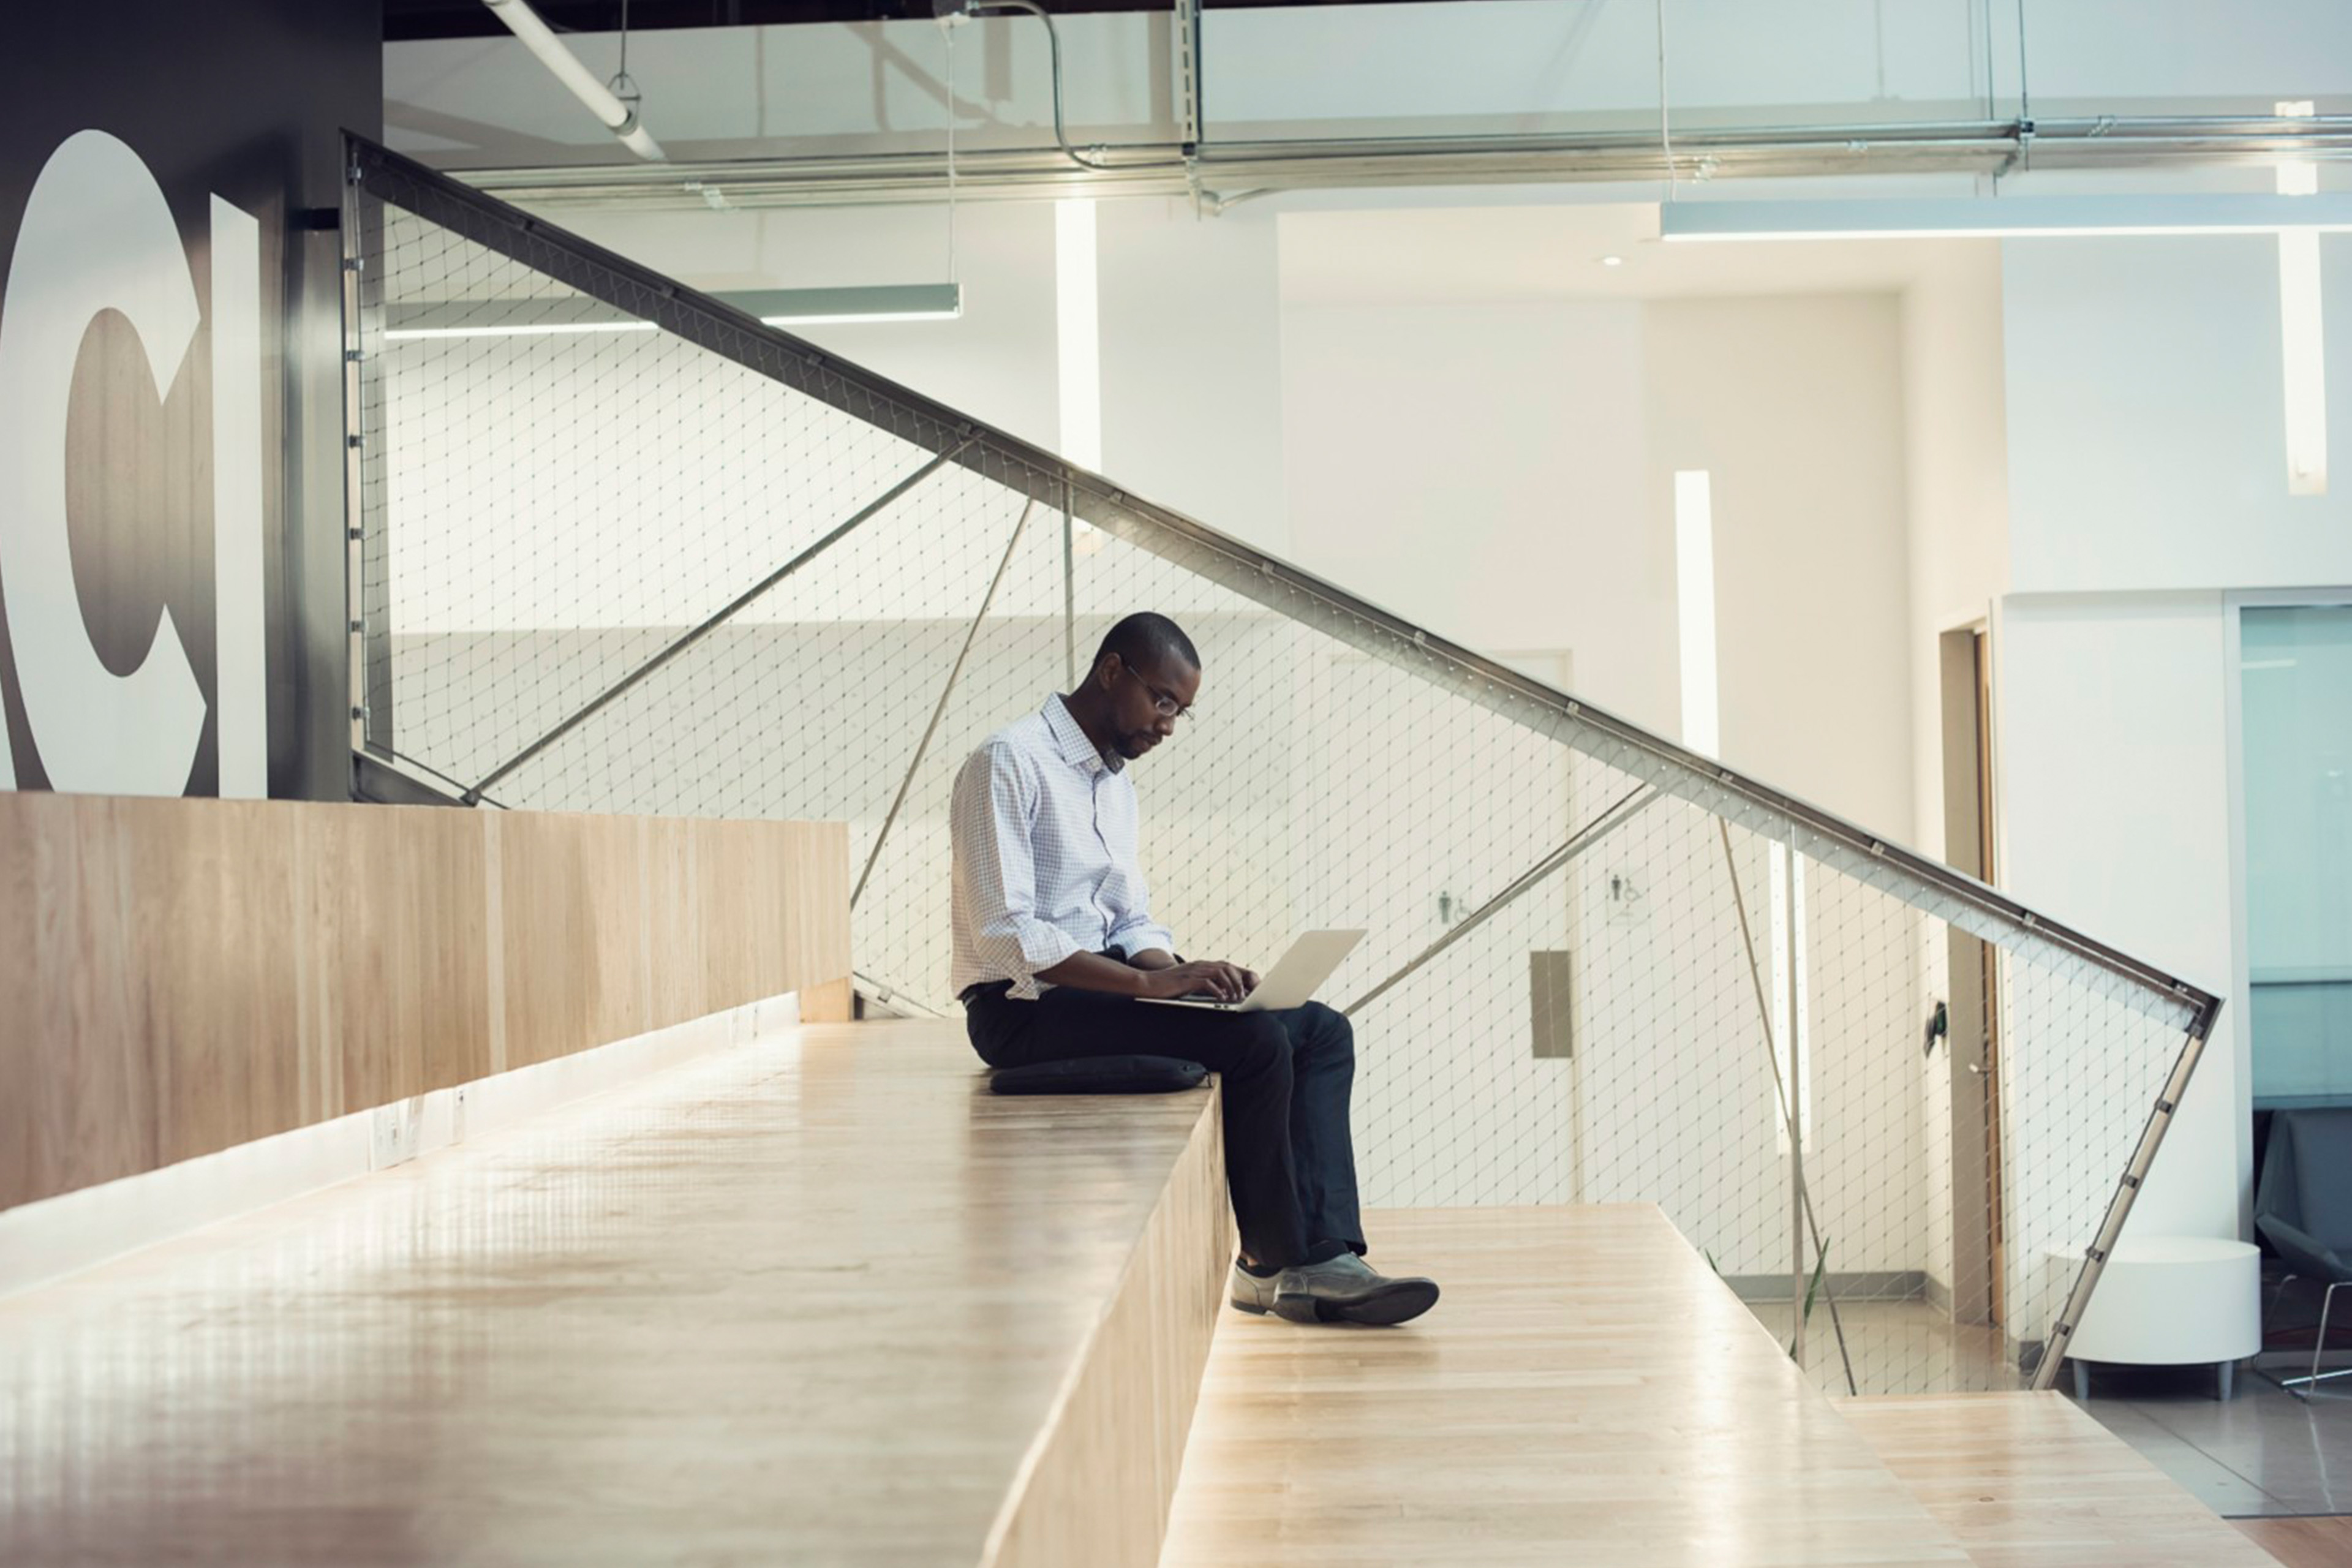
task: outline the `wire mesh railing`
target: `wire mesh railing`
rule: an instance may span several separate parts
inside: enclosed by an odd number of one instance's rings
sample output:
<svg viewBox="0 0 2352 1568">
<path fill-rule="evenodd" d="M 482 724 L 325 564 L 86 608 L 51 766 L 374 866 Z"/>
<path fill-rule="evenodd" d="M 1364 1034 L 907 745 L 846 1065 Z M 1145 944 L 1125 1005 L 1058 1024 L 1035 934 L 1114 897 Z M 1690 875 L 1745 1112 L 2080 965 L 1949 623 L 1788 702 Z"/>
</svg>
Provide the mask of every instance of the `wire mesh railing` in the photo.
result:
<svg viewBox="0 0 2352 1568">
<path fill-rule="evenodd" d="M 949 802 L 953 773 L 982 738 L 1066 689 L 1114 618 L 1151 608 L 1181 623 L 1205 659 L 1197 715 L 1138 770 L 1155 910 L 1192 953 L 1262 962 L 1307 928 L 1370 931 L 1324 992 L 1357 1026 L 1361 1184 L 1375 1205 L 1655 1202 L 1826 1389 L 1875 1393 L 2046 1384 L 2209 1031 L 2217 1001 L 1918 857 L 1422 630 L 1283 563 L 366 142 L 352 143 L 347 217 L 357 622 L 354 743 L 479 804 L 557 810 L 839 818 L 851 825 L 856 965 L 872 992 L 949 1014 Z M 1987 1073 L 1965 1072 L 1924 1025 L 1961 973 L 1983 987 Z"/>
</svg>

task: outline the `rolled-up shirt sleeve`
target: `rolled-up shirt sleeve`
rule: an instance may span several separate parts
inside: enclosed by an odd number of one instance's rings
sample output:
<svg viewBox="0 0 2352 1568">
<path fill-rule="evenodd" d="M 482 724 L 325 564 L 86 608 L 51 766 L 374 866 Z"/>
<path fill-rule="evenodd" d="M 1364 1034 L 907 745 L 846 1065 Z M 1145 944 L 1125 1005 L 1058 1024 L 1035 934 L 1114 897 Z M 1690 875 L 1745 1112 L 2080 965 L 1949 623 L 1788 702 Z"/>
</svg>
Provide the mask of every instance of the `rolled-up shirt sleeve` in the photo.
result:
<svg viewBox="0 0 2352 1568">
<path fill-rule="evenodd" d="M 1034 995 L 1036 971 L 1052 967 L 1078 952 L 1080 944 L 1036 913 L 1036 876 L 1029 829 L 1036 809 L 1036 784 L 1024 775 L 1021 757 L 1009 746 L 992 742 L 974 754 L 957 776 L 951 811 L 954 890 L 983 965 L 1014 980 L 1016 994 Z"/>
<path fill-rule="evenodd" d="M 1131 907 L 1121 911 L 1108 936 L 1107 945 L 1131 957 L 1139 952 L 1158 949 L 1174 952 L 1174 937 L 1169 930 L 1156 921 L 1150 913 L 1148 889 L 1138 871 L 1131 875 L 1135 895 Z"/>
</svg>

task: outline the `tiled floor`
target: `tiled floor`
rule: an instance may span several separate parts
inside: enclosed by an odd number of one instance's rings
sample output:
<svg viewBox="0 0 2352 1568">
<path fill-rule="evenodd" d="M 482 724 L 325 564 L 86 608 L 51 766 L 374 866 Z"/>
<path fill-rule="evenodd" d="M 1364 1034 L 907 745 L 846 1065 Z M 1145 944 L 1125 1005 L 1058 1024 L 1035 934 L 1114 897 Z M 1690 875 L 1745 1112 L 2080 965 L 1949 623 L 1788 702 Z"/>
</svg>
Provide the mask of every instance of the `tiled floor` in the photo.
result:
<svg viewBox="0 0 2352 1568">
<path fill-rule="evenodd" d="M 2096 1367 L 2086 1410 L 2218 1512 L 2233 1518 L 2352 1514 L 2352 1377 L 2338 1381 L 2305 1402 L 2288 1394 L 2271 1380 L 2308 1369 L 2308 1334 L 2303 1355 L 2274 1350 L 2238 1373 L 2235 1395 L 2226 1405 L 2216 1398 L 2212 1373 L 2207 1368 Z M 2298 1285 L 2273 1319 L 2273 1345 L 2294 1339 L 2275 1331 L 2275 1324 L 2308 1321 L 2316 1317 L 2315 1292 L 2311 1312 L 2299 1316 Z M 2341 1352 L 2331 1354 L 2332 1365 L 2352 1364 Z"/>
<path fill-rule="evenodd" d="M 1998 1332 L 1957 1323 L 1922 1300 L 1841 1301 L 1834 1327 L 1826 1310 L 1816 1310 L 1809 1325 L 1804 1373 L 1819 1390 L 1834 1398 L 1849 1394 L 1846 1370 L 1850 1363 L 1857 1392 L 1872 1396 L 2018 1391 L 2025 1384 L 2003 1359 Z M 1749 1302 L 1749 1309 L 1777 1342 L 1788 1342 L 1792 1314 L 1788 1301 Z"/>
</svg>

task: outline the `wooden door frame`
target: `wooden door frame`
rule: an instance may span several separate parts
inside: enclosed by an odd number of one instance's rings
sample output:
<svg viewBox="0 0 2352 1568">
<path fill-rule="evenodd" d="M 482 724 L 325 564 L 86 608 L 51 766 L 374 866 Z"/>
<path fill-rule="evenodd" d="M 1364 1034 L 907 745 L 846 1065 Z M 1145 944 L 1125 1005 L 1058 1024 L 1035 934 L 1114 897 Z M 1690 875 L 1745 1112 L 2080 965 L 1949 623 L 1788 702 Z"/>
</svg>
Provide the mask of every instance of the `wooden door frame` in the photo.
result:
<svg viewBox="0 0 2352 1568">
<path fill-rule="evenodd" d="M 1954 926 L 1947 931 L 1948 1034 L 1946 1038 L 1951 1171 L 1952 1315 L 1962 1323 L 2005 1323 L 2008 1290 L 1999 1073 L 1998 970 L 1988 944 Z M 1999 875 L 1995 657 L 1990 616 L 1977 616 L 1937 628 L 1937 657 L 1945 860 L 1957 869 L 1989 882 Z"/>
</svg>

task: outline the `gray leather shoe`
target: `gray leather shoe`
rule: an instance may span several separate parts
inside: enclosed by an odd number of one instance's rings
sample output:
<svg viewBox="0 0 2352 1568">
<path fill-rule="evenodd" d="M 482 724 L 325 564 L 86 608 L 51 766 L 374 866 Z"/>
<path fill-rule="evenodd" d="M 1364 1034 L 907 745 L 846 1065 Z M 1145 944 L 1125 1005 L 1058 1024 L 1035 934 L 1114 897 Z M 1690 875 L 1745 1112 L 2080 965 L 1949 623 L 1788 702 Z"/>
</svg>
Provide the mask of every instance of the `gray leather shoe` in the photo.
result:
<svg viewBox="0 0 2352 1568">
<path fill-rule="evenodd" d="M 1280 1275 L 1260 1277 L 1252 1274 L 1237 1261 L 1232 1268 L 1229 1295 L 1231 1305 L 1238 1310 L 1263 1315 L 1275 1310 Z"/>
<path fill-rule="evenodd" d="M 1286 1320 L 1297 1322 L 1345 1322 L 1391 1326 L 1418 1317 L 1435 1304 L 1440 1293 L 1437 1284 L 1423 1277 L 1383 1277 L 1353 1252 L 1323 1262 L 1286 1268 L 1274 1280 L 1254 1282 L 1273 1287 L 1272 1310 Z"/>
</svg>

